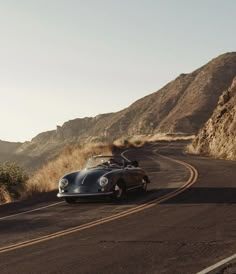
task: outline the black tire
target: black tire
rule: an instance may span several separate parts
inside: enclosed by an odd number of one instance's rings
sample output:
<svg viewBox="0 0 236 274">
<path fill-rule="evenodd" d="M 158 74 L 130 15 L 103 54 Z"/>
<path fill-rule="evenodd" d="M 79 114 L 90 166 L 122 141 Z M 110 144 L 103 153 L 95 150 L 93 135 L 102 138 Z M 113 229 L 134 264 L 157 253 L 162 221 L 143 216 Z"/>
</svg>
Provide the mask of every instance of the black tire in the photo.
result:
<svg viewBox="0 0 236 274">
<path fill-rule="evenodd" d="M 71 204 L 76 203 L 76 198 L 74 197 L 65 197 L 64 199 L 67 203 Z"/>
<path fill-rule="evenodd" d="M 144 177 L 142 180 L 141 191 L 142 193 L 146 193 L 147 192 L 147 188 L 149 181 L 147 177 Z"/>
<path fill-rule="evenodd" d="M 115 190 L 114 188 L 112 199 L 114 202 L 118 202 L 123 201 L 126 197 L 126 185 L 124 181 L 122 180 L 121 180 L 117 182 L 116 186 L 120 187 L 119 188 L 119 190 Z"/>
</svg>

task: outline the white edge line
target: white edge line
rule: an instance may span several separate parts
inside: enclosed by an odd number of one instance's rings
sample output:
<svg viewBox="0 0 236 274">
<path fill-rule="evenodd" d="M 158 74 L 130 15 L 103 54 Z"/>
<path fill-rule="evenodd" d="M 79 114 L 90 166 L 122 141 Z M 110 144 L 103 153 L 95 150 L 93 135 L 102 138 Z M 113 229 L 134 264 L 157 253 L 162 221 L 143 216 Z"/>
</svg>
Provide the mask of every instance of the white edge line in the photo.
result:
<svg viewBox="0 0 236 274">
<path fill-rule="evenodd" d="M 196 273 L 197 274 L 206 274 L 216 269 L 221 266 L 222 266 L 231 261 L 235 259 L 236 259 L 236 252 L 235 254 L 227 258 L 222 260 L 215 264 L 201 271 Z M 157 151 L 153 151 L 157 153 L 158 149 Z M 178 162 L 178 161 L 179 160 L 175 161 Z"/>
<path fill-rule="evenodd" d="M 158 202 L 158 204 L 162 201 L 168 200 L 168 199 L 172 198 L 168 196 L 175 194 L 174 195 L 173 197 L 183 192 L 186 188 L 183 189 L 179 188 L 177 192 L 175 191 L 166 195 L 163 196 L 165 197 L 155 199 L 155 202 L 151 201 L 146 204 L 140 205 L 133 209 L 129 209 L 124 212 L 118 213 L 114 215 L 104 218 L 106 219 L 97 220 L 91 224 L 89 225 L 95 225 L 105 223 L 110 221 L 110 219 L 114 220 L 114 217 L 118 217 L 118 218 L 126 216 L 143 210 L 156 205 Z M 0 220 L 5 218 L 9 218 L 13 216 L 20 215 L 39 210 L 45 208 L 51 207 L 58 204 L 65 203 L 63 202 L 59 202 L 47 206 L 35 209 L 4 217 L 0 218 Z M 78 227 L 74 227 L 74 228 L 67 229 L 66 231 L 60 231 L 55 233 L 38 238 L 39 241 L 40 240 L 45 241 L 43 238 L 47 237 L 52 236 L 56 235 L 56 239 L 58 236 L 55 234 L 60 234 L 67 231 L 68 229 L 68 233 L 61 235 L 66 235 L 77 231 Z M 192 169 L 192 166 L 185 163 L 187 168 L 191 171 L 190 166 Z M 195 183 L 197 178 L 196 176 L 193 182 L 192 182 L 190 186 L 194 183 Z M 83 224 L 81 228 L 85 226 L 90 224 Z M 19 243 L 15 245 L 21 245 L 24 243 Z M 23 246 L 19 246 L 18 248 L 25 247 Z M 33 241 L 38 240 L 36 239 L 32 239 Z M 0 250 L 0 253 L 4 253 L 5 251 L 1 252 Z M 6 252 L 11 250 L 9 249 L 10 250 L 6 250 Z M 27 244 L 27 242 L 25 246 L 29 245 Z M 53 238 L 49 238 L 49 240 L 51 239 Z M 35 242 L 33 243 L 31 244 L 35 244 Z M 177 163 L 177 160 L 173 160 L 176 161 Z M 14 246 L 13 249 L 15 249 Z M 125 151 L 126 152 L 129 150 Z M 9 247 L 4 247 L 7 248 Z"/>
<path fill-rule="evenodd" d="M 222 266 L 227 263 L 233 260 L 234 259 L 236 259 L 236 254 L 235 254 L 231 256 L 225 259 L 224 259 L 217 263 L 201 271 L 196 273 L 197 274 L 206 274 L 219 267 Z"/>
<path fill-rule="evenodd" d="M 8 219 L 13 217 L 22 215 L 33 212 L 41 210 L 47 208 L 55 206 L 59 204 L 64 203 L 64 201 L 59 202 L 55 203 L 54 203 L 47 206 L 42 207 L 31 210 L 18 213 L 2 217 L 0 217 L 0 220 L 3 220 Z M 124 157 L 127 161 L 131 161 L 129 159 L 124 156 L 123 153 L 124 153 L 128 152 L 129 150 L 129 149 L 125 151 L 122 153 L 123 158 Z"/>
<path fill-rule="evenodd" d="M 197 274 L 206 274 L 216 269 L 221 266 L 222 266 L 231 261 L 235 259 L 236 259 L 236 254 L 233 255 L 227 258 L 222 260 L 215 264 L 201 271 L 196 273 Z M 157 151 L 153 151 L 157 153 L 158 149 Z"/>
<path fill-rule="evenodd" d="M 27 211 L 22 212 L 10 215 L 3 217 L 0 218 L 0 220 L 8 219 L 16 216 L 22 215 L 33 212 L 41 210 L 47 208 L 55 206 L 59 204 L 64 203 L 64 201 L 59 202 L 55 203 L 42 207 L 41 207 Z"/>
</svg>

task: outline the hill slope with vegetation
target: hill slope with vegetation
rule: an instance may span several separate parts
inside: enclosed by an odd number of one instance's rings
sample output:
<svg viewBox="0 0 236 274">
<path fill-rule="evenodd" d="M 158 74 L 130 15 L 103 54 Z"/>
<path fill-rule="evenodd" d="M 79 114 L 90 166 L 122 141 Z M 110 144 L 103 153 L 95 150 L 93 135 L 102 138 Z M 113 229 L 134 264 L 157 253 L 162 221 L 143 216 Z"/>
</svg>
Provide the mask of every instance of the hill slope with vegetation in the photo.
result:
<svg viewBox="0 0 236 274">
<path fill-rule="evenodd" d="M 83 168 L 88 158 L 94 155 L 100 154 L 111 155 L 114 150 L 115 145 L 102 143 L 100 144 L 89 144 L 82 146 L 68 146 L 53 160 L 47 163 L 35 172 L 29 177 L 21 167 L 14 163 L 5 162 L 0 165 L 0 204 L 13 201 L 19 199 L 26 198 L 39 193 L 46 192 L 57 189 L 59 179 L 66 173 L 79 170 Z"/>
<path fill-rule="evenodd" d="M 196 134 L 203 125 L 211 116 L 223 91 L 228 88 L 236 74 L 236 52 L 230 52 L 222 55 L 214 59 L 202 67 L 189 74 L 182 74 L 161 89 L 135 102 L 130 106 L 125 109 L 115 113 L 102 114 L 95 117 L 78 118 L 67 122 L 60 126 L 55 130 L 41 133 L 34 138 L 29 142 L 25 142 L 15 149 L 14 153 L 11 153 L 10 159 L 15 160 L 25 167 L 30 171 L 40 166 L 48 160 L 55 158 L 63 149 L 66 145 L 71 144 L 94 142 L 110 142 L 118 138 L 136 135 L 161 134 L 188 135 Z"/>
<path fill-rule="evenodd" d="M 218 105 L 213 114 L 202 129 L 189 147 L 188 150 L 193 153 L 203 154 L 214 157 L 219 158 L 223 158 L 227 159 L 236 160 L 236 96 L 236 77 L 235 77 L 230 87 L 224 91 L 219 100 Z"/>
</svg>

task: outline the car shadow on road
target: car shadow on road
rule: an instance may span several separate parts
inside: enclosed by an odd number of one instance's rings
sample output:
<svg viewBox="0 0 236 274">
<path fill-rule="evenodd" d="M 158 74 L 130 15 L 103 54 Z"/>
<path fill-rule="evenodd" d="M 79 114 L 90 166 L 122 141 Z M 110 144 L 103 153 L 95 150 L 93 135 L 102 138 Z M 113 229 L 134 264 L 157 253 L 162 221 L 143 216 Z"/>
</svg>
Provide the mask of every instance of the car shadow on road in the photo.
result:
<svg viewBox="0 0 236 274">
<path fill-rule="evenodd" d="M 79 198 L 74 205 L 79 204 L 91 204 L 112 205 L 139 205 L 145 203 L 162 196 L 169 192 L 169 190 L 164 190 L 151 189 L 144 193 L 140 191 L 131 191 L 126 194 L 122 200 L 118 201 L 113 201 L 111 197 L 93 197 Z M 69 205 L 73 207 L 73 204 Z"/>
<path fill-rule="evenodd" d="M 171 198 L 166 201 L 160 204 L 236 204 L 236 188 L 190 188 L 179 194 L 175 197 Z M 146 203 L 156 199 L 164 197 L 180 189 L 176 188 L 163 188 L 159 189 L 150 189 L 147 193 L 135 192 L 129 192 L 126 197 L 122 201 L 114 202 L 103 198 L 99 199 L 79 199 L 75 205 L 79 203 L 80 204 L 94 204 L 123 206 L 125 205 L 129 206 L 134 205 L 138 205 Z"/>
<path fill-rule="evenodd" d="M 191 188 L 186 190 L 182 193 L 162 203 L 165 204 L 236 204 L 236 188 Z M 172 191 L 178 190 L 176 189 L 172 189 Z"/>
</svg>

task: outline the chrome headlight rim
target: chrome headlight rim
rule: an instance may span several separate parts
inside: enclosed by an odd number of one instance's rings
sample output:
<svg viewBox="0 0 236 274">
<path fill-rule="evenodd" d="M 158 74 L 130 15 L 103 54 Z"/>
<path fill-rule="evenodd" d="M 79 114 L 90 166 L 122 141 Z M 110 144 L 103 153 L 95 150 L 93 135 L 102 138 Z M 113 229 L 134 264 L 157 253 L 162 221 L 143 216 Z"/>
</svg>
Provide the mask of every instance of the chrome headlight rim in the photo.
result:
<svg viewBox="0 0 236 274">
<path fill-rule="evenodd" d="M 105 187 L 108 183 L 109 181 L 107 177 L 101 177 L 99 180 L 99 184 L 101 187 Z"/>
<path fill-rule="evenodd" d="M 59 181 L 59 186 L 61 189 L 65 189 L 68 185 L 69 183 L 68 179 L 64 178 Z"/>
</svg>

